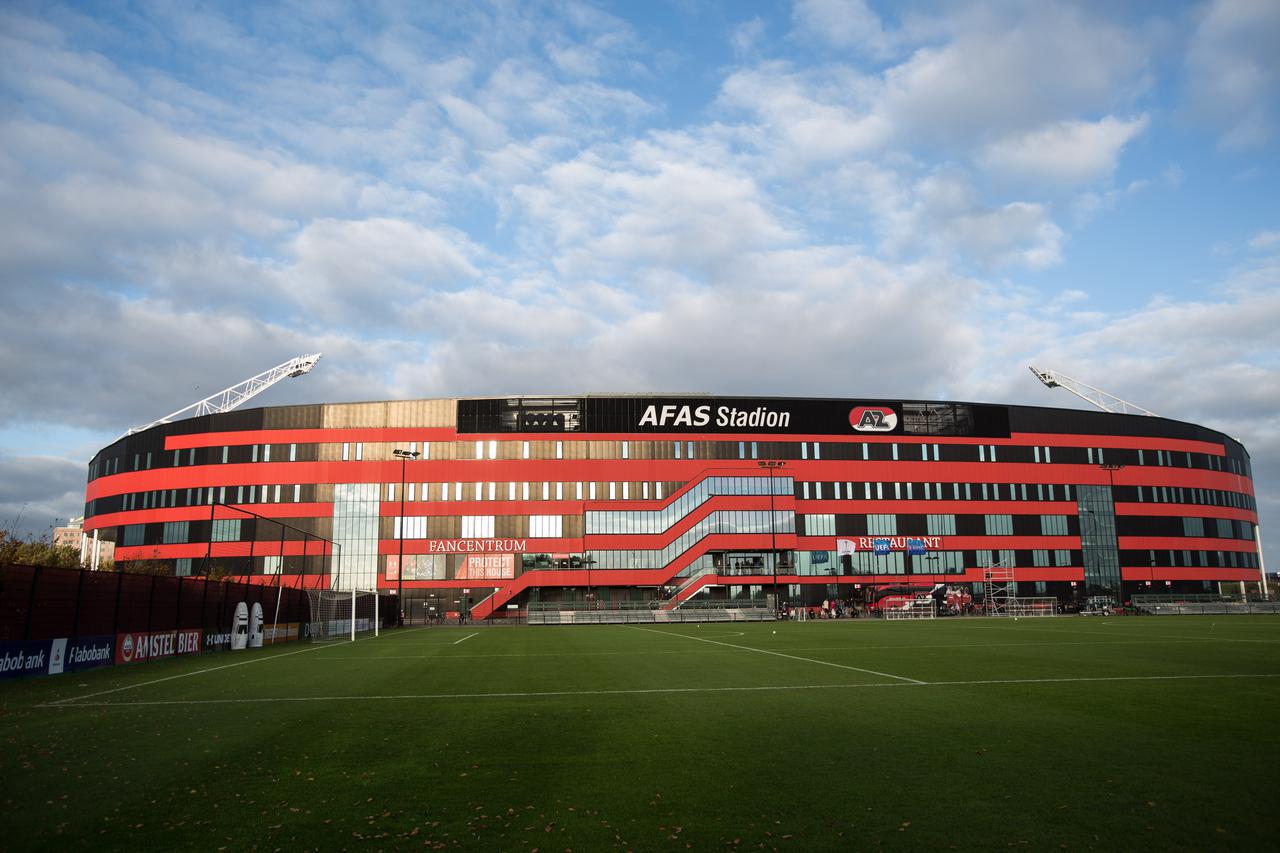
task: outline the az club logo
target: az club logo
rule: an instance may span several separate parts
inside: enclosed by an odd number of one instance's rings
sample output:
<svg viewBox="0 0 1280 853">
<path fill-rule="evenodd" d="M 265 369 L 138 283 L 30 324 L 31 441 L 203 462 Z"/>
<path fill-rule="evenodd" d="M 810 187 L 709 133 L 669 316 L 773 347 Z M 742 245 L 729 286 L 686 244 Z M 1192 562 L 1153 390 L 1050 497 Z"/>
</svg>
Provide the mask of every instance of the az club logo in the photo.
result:
<svg viewBox="0 0 1280 853">
<path fill-rule="evenodd" d="M 886 407 L 863 406 L 852 409 L 849 415 L 850 424 L 854 430 L 862 432 L 890 432 L 897 428 L 898 417 L 895 411 Z"/>
<path fill-rule="evenodd" d="M 134 648 L 133 638 L 131 634 L 126 634 L 122 644 L 122 657 L 127 662 L 132 660 Z"/>
</svg>

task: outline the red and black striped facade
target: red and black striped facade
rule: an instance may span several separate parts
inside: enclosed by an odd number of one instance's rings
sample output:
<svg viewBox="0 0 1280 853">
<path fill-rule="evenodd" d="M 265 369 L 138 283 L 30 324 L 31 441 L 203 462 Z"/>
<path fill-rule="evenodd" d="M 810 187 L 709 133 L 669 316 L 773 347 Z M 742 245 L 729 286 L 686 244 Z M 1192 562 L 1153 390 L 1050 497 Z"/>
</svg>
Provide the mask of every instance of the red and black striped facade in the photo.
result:
<svg viewBox="0 0 1280 853">
<path fill-rule="evenodd" d="M 1248 451 L 1232 438 L 1204 427 L 1160 418 L 1034 407 L 915 401 L 592 395 L 381 402 L 260 408 L 163 424 L 119 440 L 97 454 L 90 466 L 84 527 L 116 542 L 116 560 L 165 560 L 180 574 L 202 574 L 214 568 L 271 582 L 403 588 L 406 598 L 432 600 L 444 611 L 471 598 L 476 619 L 531 600 L 706 596 L 753 596 L 777 586 L 782 596 L 810 600 L 907 582 L 976 584 L 990 563 L 1011 565 L 1020 593 L 1059 596 L 1208 591 L 1219 582 L 1258 579 L 1257 517 Z"/>
</svg>

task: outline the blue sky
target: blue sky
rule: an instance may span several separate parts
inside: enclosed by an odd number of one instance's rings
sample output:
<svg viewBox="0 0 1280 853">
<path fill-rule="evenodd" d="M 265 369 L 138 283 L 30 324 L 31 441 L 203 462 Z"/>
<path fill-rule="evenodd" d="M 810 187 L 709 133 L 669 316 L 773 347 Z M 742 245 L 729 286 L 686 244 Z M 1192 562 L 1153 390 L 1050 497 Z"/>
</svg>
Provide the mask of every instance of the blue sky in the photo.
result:
<svg viewBox="0 0 1280 853">
<path fill-rule="evenodd" d="M 326 353 L 312 375 L 275 386 L 261 404 L 454 395 L 639 390 L 956 399 L 1068 406 L 1084 404 L 1038 385 L 1026 365 L 1055 368 L 1165 415 L 1235 434 L 1252 451 L 1265 533 L 1280 516 L 1280 157 L 1280 5 L 1270 0 L 1116 3 L 654 0 L 644 3 L 7 3 L 0 11 L 0 276 L 6 300 L 0 330 L 0 523 L 39 532 L 81 510 L 86 459 L 120 434 L 304 352 Z"/>
</svg>

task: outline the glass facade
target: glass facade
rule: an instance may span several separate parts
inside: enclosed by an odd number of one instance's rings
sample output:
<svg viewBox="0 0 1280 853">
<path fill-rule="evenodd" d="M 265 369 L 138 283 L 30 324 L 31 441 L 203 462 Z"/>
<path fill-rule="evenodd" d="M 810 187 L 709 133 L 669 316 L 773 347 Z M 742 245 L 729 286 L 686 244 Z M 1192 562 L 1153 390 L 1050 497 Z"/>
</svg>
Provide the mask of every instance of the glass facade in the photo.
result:
<svg viewBox="0 0 1280 853">
<path fill-rule="evenodd" d="M 380 514 L 379 483 L 345 483 L 334 485 L 333 514 L 333 540 L 339 547 L 335 568 L 331 576 L 331 586 L 335 589 L 373 589 L 377 586 L 378 573 L 379 520 Z"/>
<path fill-rule="evenodd" d="M 1111 595 L 1118 603 L 1121 599 L 1121 575 L 1114 502 L 1111 488 L 1106 486 L 1078 486 L 1077 491 L 1077 505 L 1080 521 L 1086 595 Z"/>
</svg>

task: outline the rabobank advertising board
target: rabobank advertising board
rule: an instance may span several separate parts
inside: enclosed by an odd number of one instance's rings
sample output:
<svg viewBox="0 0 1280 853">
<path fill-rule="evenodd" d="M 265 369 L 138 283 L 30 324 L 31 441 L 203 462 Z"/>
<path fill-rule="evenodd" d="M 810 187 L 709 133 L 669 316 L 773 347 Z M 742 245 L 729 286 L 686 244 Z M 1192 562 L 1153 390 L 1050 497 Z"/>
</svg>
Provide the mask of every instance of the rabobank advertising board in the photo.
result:
<svg viewBox="0 0 1280 853">
<path fill-rule="evenodd" d="M 111 665 L 114 661 L 115 637 L 111 635 L 6 643 L 0 644 L 0 678 L 27 676 L 52 675 Z"/>
</svg>

